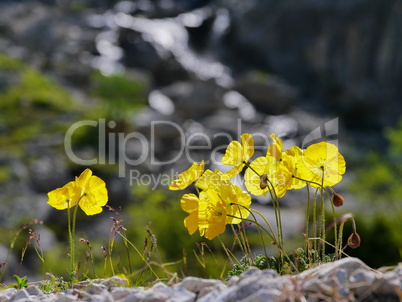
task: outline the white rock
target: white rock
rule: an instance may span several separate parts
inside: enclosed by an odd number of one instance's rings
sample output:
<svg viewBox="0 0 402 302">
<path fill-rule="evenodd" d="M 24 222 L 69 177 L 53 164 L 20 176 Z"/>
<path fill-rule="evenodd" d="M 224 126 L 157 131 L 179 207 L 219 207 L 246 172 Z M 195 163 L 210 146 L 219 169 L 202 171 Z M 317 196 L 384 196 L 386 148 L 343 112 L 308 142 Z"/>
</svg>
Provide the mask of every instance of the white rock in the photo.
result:
<svg viewBox="0 0 402 302">
<path fill-rule="evenodd" d="M 0 291 L 0 302 L 7 301 L 17 292 L 17 289 L 13 288 L 9 288 Z"/>
<path fill-rule="evenodd" d="M 180 289 L 175 290 L 170 298 L 171 301 L 178 302 L 192 302 L 196 300 L 197 295 L 194 293 L 183 288 L 178 288 Z"/>
<path fill-rule="evenodd" d="M 340 269 L 344 269 L 344 270 L 348 276 L 357 269 L 362 268 L 367 268 L 368 270 L 371 269 L 358 258 L 344 258 L 333 262 L 326 263 L 305 271 L 301 273 L 296 276 L 297 279 L 302 280 L 306 278 L 310 279 L 312 277 L 323 279 L 333 276 L 336 271 Z"/>
<path fill-rule="evenodd" d="M 229 287 L 234 285 L 239 281 L 239 277 L 237 276 L 232 276 L 228 281 L 225 285 Z"/>
<path fill-rule="evenodd" d="M 89 297 L 86 301 L 95 302 L 113 302 L 115 301 L 112 296 L 108 291 L 103 291 L 102 293 L 93 295 Z"/>
<path fill-rule="evenodd" d="M 134 289 L 127 288 L 121 287 L 112 287 L 110 292 L 114 300 L 119 300 L 124 298 L 133 293 L 138 292 L 138 290 Z"/>
<path fill-rule="evenodd" d="M 194 277 L 186 277 L 177 285 L 179 288 L 183 288 L 187 290 L 196 294 L 199 294 L 201 290 L 210 287 L 219 287 L 223 285 L 223 283 L 221 280 L 213 279 L 205 279 Z"/>
<path fill-rule="evenodd" d="M 44 294 L 37 286 L 33 285 L 29 285 L 29 286 L 25 288 L 25 289 L 30 296 L 43 296 Z"/>
<path fill-rule="evenodd" d="M 106 286 L 107 288 L 116 287 L 127 287 L 129 283 L 129 281 L 125 278 L 114 276 L 112 277 L 107 279 L 101 282 L 101 284 Z"/>
<path fill-rule="evenodd" d="M 273 301 L 271 302 L 278 301 L 284 301 L 284 296 L 282 292 L 280 290 L 276 289 L 261 289 L 248 297 L 242 300 L 237 300 L 240 302 L 262 302 Z"/>
<path fill-rule="evenodd" d="M 29 299 L 30 297 L 29 293 L 25 290 L 27 289 L 22 289 L 20 290 L 19 290 L 13 295 L 9 301 L 11 302 L 25 299 Z"/>
<path fill-rule="evenodd" d="M 98 294 L 99 294 L 103 291 L 108 289 L 107 288 L 105 285 L 99 284 L 92 284 L 83 290 L 87 293 L 91 295 Z"/>
<path fill-rule="evenodd" d="M 74 295 L 68 294 L 61 294 L 57 296 L 56 296 L 55 300 L 52 301 L 55 302 L 66 302 L 77 301 L 78 299 L 78 297 Z"/>
</svg>

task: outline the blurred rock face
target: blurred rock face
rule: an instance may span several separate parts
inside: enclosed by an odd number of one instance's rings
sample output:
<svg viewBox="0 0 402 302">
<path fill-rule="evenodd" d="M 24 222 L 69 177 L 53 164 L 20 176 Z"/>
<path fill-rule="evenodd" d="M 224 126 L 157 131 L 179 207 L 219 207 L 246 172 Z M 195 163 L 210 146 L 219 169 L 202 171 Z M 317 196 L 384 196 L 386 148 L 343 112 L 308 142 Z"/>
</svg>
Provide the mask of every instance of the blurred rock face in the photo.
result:
<svg viewBox="0 0 402 302">
<path fill-rule="evenodd" d="M 390 116 L 394 120 L 399 117 L 400 107 L 397 101 L 402 93 L 401 87 L 398 83 L 402 72 L 402 37 L 399 29 L 401 25 L 402 3 L 398 1 L 295 1 L 254 1 L 252 5 L 245 2 L 237 8 L 230 9 L 232 30 L 229 39 L 230 47 L 258 66 L 262 66 L 272 72 L 285 78 L 298 88 L 307 96 L 325 103 L 324 107 L 345 116 L 351 127 L 381 125 L 390 122 Z"/>
<path fill-rule="evenodd" d="M 182 1 L 176 0 L 142 1 L 82 1 L 82 10 L 75 9 L 73 4 L 63 1 L 52 3 L 48 1 L 28 2 L 6 2 L 2 4 L 0 24 L 2 35 L 0 48 L 7 52 L 23 57 L 38 65 L 60 73 L 76 85 L 83 85 L 91 68 L 95 67 L 109 73 L 126 67 L 144 69 L 151 73 L 153 83 L 158 87 L 193 79 L 212 80 L 220 86 L 231 87 L 235 85 L 258 109 L 268 113 L 279 114 L 285 112 L 287 107 L 294 105 L 294 90 L 299 91 L 303 103 L 307 107 L 341 116 L 347 125 L 354 128 L 380 127 L 394 123 L 399 117 L 402 86 L 398 85 L 402 71 L 401 2 L 396 0 L 378 1 L 372 0 L 350 1 L 276 0 L 242 1 Z M 245 78 L 243 74 L 253 68 L 282 78 L 295 87 L 280 92 L 275 88 L 273 93 L 265 86 L 272 86 L 272 82 L 267 84 Z M 281 99 L 281 103 L 270 101 L 269 97 Z"/>
</svg>

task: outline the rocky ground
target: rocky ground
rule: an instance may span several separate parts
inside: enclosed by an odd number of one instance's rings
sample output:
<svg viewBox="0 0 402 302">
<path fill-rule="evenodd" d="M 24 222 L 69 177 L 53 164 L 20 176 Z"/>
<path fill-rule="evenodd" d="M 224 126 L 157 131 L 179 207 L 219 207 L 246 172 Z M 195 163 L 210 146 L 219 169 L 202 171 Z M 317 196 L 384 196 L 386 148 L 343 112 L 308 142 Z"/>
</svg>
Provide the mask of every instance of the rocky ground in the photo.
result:
<svg viewBox="0 0 402 302">
<path fill-rule="evenodd" d="M 402 265 L 386 270 L 372 270 L 357 258 L 344 258 L 344 259 L 322 265 L 294 276 L 286 275 L 280 276 L 273 270 L 260 270 L 256 268 L 250 268 L 238 277 L 233 277 L 225 284 L 221 280 L 187 277 L 177 283 L 168 285 L 159 281 L 150 287 L 127 287 L 127 280 L 119 277 L 113 277 L 109 279 L 88 281 L 79 283 L 75 288 L 55 293 L 45 293 L 40 290 L 37 285 L 32 285 L 20 290 L 13 288 L 0 291 L 0 301 L 50 301 L 54 302 L 77 301 L 84 301 L 109 302 L 113 301 L 130 302 L 163 302 L 167 301 L 176 302 L 240 302 L 289 301 L 376 301 L 398 302 L 402 300 Z"/>
</svg>

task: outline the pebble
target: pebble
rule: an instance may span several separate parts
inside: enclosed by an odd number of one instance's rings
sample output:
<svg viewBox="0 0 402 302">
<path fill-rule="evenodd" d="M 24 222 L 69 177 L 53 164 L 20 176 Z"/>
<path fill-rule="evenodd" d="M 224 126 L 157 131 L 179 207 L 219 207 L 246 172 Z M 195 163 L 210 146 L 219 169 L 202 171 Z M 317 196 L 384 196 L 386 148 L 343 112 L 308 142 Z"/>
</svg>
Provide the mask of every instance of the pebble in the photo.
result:
<svg viewBox="0 0 402 302">
<path fill-rule="evenodd" d="M 57 293 L 44 293 L 35 285 L 30 285 L 23 289 L 8 288 L 0 291 L 0 302 L 25 302 L 29 301 L 38 302 L 65 302 L 80 301 L 103 302 L 233 302 L 294 301 L 402 301 L 402 264 L 391 270 L 384 272 L 373 270 L 357 258 L 345 258 L 340 260 L 320 265 L 294 276 L 288 275 L 280 276 L 274 271 L 269 269 L 261 270 L 251 267 L 238 277 L 232 277 L 226 284 L 220 280 L 191 277 L 186 277 L 182 281 L 171 286 L 158 282 L 151 287 L 128 287 L 129 283 L 127 279 L 115 276 L 107 279 L 98 279 L 82 282 L 76 288 Z"/>
</svg>

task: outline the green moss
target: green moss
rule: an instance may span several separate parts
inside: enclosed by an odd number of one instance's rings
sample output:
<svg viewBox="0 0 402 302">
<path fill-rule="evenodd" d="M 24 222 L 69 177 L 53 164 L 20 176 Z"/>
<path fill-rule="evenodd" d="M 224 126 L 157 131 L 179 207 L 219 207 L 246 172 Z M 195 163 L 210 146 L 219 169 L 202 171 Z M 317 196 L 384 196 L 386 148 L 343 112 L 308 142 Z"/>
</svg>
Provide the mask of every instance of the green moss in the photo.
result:
<svg viewBox="0 0 402 302">
<path fill-rule="evenodd" d="M 21 70 L 27 66 L 21 61 L 17 59 L 12 58 L 6 55 L 0 53 L 0 66 L 1 70 L 5 71 L 8 70 L 13 70 L 17 71 Z"/>
<path fill-rule="evenodd" d="M 11 152 L 21 153 L 23 149 L 22 143 L 35 139 L 39 136 L 47 135 L 51 135 L 67 128 L 67 123 L 62 121 L 66 113 L 73 111 L 76 104 L 69 94 L 54 81 L 36 70 L 15 59 L 0 56 L 0 72 L 4 74 L 8 81 L 0 90 L 0 144 L 4 146 L 4 150 Z"/>
<path fill-rule="evenodd" d="M 118 74 L 107 76 L 95 71 L 91 78 L 91 87 L 90 94 L 100 99 L 106 118 L 114 120 L 117 122 L 123 122 L 128 120 L 139 109 L 143 108 L 147 103 L 146 97 L 147 89 L 147 83 L 142 77 L 125 74 Z"/>
</svg>

